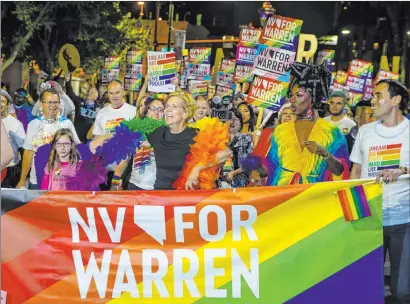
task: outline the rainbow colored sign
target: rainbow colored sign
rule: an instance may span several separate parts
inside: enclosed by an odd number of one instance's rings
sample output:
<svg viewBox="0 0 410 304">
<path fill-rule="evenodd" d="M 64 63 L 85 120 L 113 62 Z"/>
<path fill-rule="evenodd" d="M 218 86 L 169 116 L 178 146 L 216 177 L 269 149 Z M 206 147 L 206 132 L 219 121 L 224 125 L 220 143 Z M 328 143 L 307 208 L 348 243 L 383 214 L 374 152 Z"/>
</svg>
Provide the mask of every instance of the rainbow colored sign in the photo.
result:
<svg viewBox="0 0 410 304">
<path fill-rule="evenodd" d="M 270 304 L 281 303 L 296 304 L 317 303 L 384 304 L 382 228 L 382 185 L 363 180 L 276 187 L 262 187 L 205 191 L 156 191 L 88 192 L 2 191 L 1 239 L 2 291 L 7 294 L 7 304 L 92 304 L 96 303 L 125 304 L 141 303 L 172 304 L 208 303 L 213 304 L 240 303 Z M 347 223 L 336 192 L 362 184 L 370 209 L 371 216 Z"/>
<path fill-rule="evenodd" d="M 277 48 L 275 47 L 268 47 L 264 45 L 260 44 L 258 47 L 258 56 L 257 56 L 253 66 L 253 73 L 257 75 L 280 80 L 281 81 L 290 81 L 290 73 L 288 70 L 290 66 L 295 60 L 296 56 L 295 52 Z"/>
<path fill-rule="evenodd" d="M 285 103 L 287 91 L 288 91 L 289 83 L 285 81 L 280 81 L 278 80 L 260 76 L 256 76 L 253 81 L 248 94 L 247 101 L 259 107 L 276 111 L 279 111 L 280 107 Z"/>
<path fill-rule="evenodd" d="M 148 91 L 155 92 L 174 92 L 175 90 L 176 69 L 175 56 L 175 52 L 156 52 L 148 51 L 148 74 L 149 76 Z"/>
<path fill-rule="evenodd" d="M 127 50 L 126 59 L 127 63 L 132 64 L 142 64 L 143 59 L 144 55 L 144 51 L 140 50 L 129 50 L 128 52 Z"/>
<path fill-rule="evenodd" d="M 222 59 L 219 70 L 226 73 L 233 74 L 235 69 L 235 60 L 232 60 Z"/>
<path fill-rule="evenodd" d="M 261 29 L 253 28 L 243 28 L 240 33 L 239 39 L 239 43 L 244 46 L 256 46 L 259 42 L 259 41 L 262 31 Z"/>
<path fill-rule="evenodd" d="M 121 58 L 119 57 L 112 56 L 114 57 L 109 57 L 105 58 L 104 64 L 104 68 L 108 69 L 106 70 L 111 70 L 120 69 L 120 66 Z"/>
<path fill-rule="evenodd" d="M 350 62 L 348 70 L 348 74 L 357 77 L 368 77 L 370 71 L 372 71 L 371 66 L 372 68 L 372 63 L 366 61 L 355 59 Z"/>
<path fill-rule="evenodd" d="M 208 89 L 209 81 L 204 81 L 190 80 L 189 83 L 188 88 L 189 86 L 189 91 L 191 94 L 191 95 L 195 97 L 200 96 L 207 96 L 208 92 Z"/>
<path fill-rule="evenodd" d="M 210 64 L 199 64 L 189 63 L 187 67 L 187 79 L 202 80 L 209 80 L 211 79 L 210 70 Z"/>
<path fill-rule="evenodd" d="M 139 92 L 140 89 L 142 84 L 142 78 L 125 78 L 124 81 L 124 88 L 126 91 L 135 92 Z"/>
<path fill-rule="evenodd" d="M 189 61 L 190 63 L 199 64 L 210 64 L 211 50 L 211 48 L 194 48 L 189 50 Z"/>
<path fill-rule="evenodd" d="M 257 47 L 244 46 L 239 44 L 237 47 L 236 56 L 236 62 L 239 64 L 253 64 L 256 58 L 258 51 L 257 52 Z"/>
<path fill-rule="evenodd" d="M 397 80 L 399 79 L 399 75 L 395 73 L 387 71 L 381 70 L 379 70 L 376 76 L 375 80 L 375 84 L 381 80 L 386 79 L 390 79 Z"/>
<path fill-rule="evenodd" d="M 303 20 L 293 19 L 293 18 L 274 15 L 268 19 L 262 33 L 260 37 L 259 43 L 269 46 L 292 51 L 296 51 L 297 48 L 299 35 L 301 31 Z"/>
<path fill-rule="evenodd" d="M 241 83 L 248 83 L 252 82 L 253 78 L 253 73 L 252 75 L 253 67 L 254 66 L 248 65 L 243 65 L 237 64 L 235 68 L 234 77 L 234 82 Z"/>
</svg>

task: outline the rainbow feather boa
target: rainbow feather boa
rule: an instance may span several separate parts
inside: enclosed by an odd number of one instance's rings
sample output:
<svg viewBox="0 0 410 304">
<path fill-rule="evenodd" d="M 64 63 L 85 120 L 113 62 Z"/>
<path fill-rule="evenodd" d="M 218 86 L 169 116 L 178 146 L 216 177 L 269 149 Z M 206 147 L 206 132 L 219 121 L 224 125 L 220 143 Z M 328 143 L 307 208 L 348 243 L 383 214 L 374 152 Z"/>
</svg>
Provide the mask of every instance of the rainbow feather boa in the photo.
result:
<svg viewBox="0 0 410 304">
<path fill-rule="evenodd" d="M 115 128 L 115 135 L 102 146 L 97 149 L 96 153 L 102 157 L 107 165 L 113 164 L 117 164 L 135 154 L 136 149 L 141 147 L 141 142 L 146 140 L 146 134 L 149 134 L 155 131 L 158 127 L 165 125 L 165 120 L 158 121 L 150 118 L 141 119 L 139 118 L 135 118 L 128 121 L 123 121 L 120 125 Z"/>
<path fill-rule="evenodd" d="M 208 168 L 201 170 L 199 177 L 199 189 L 204 190 L 214 189 L 216 186 L 215 181 L 218 179 L 220 170 L 216 157 L 217 153 L 227 149 L 229 141 L 228 125 L 223 123 L 219 119 L 206 117 L 189 126 L 200 130 L 193 139 L 195 143 L 191 145 L 190 152 L 186 158 L 186 161 L 178 179 L 174 182 L 173 187 L 178 190 L 183 190 L 190 173 L 197 164 L 205 165 L 215 164 Z"/>
<path fill-rule="evenodd" d="M 190 152 L 186 158 L 185 164 L 178 179 L 174 182 L 173 187 L 176 189 L 185 189 L 185 184 L 193 168 L 198 164 L 205 165 L 214 164 L 213 166 L 202 170 L 199 177 L 199 189 L 213 189 L 216 187 L 215 182 L 218 178 L 219 174 L 219 166 L 216 159 L 217 153 L 227 149 L 229 138 L 228 125 L 222 123 L 218 118 L 204 118 L 190 126 L 199 130 L 197 134 L 193 139 L 195 143 L 191 145 Z M 143 119 L 135 118 L 131 120 L 122 122 L 115 130 L 115 135 L 101 147 L 97 148 L 97 153 L 100 154 L 107 164 L 119 163 L 133 155 L 138 147 L 139 149 L 142 141 L 146 139 L 145 134 L 149 134 L 155 131 L 159 127 L 165 125 L 165 121 L 158 121 L 148 118 Z"/>
</svg>

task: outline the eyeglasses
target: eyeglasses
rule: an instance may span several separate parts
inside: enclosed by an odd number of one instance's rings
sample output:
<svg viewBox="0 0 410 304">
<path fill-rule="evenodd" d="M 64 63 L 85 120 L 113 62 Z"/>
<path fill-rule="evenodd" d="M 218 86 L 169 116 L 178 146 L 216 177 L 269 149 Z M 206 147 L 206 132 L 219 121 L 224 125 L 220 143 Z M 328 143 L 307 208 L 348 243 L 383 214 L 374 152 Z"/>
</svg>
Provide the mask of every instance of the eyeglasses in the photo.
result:
<svg viewBox="0 0 410 304">
<path fill-rule="evenodd" d="M 170 110 L 168 109 L 174 110 L 178 108 L 184 108 L 183 106 L 179 105 L 174 105 L 166 104 L 165 106 L 165 110 Z"/>
<path fill-rule="evenodd" d="M 164 112 L 164 108 L 158 107 L 150 107 L 149 110 L 153 112 L 163 113 Z"/>
<path fill-rule="evenodd" d="M 67 148 L 71 146 L 73 144 L 71 143 L 56 143 L 56 147 L 59 148 L 63 147 Z"/>
<path fill-rule="evenodd" d="M 60 104 L 59 100 L 58 102 L 56 101 L 54 102 L 42 102 L 43 104 L 52 105 L 59 105 Z"/>
</svg>

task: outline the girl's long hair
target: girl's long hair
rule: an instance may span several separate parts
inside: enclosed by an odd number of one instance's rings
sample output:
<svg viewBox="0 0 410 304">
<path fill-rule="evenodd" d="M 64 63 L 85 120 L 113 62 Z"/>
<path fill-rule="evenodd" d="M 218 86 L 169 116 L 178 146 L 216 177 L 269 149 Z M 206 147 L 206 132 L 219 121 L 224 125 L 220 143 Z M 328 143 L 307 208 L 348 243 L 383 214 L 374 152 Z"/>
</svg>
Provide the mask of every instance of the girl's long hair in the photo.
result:
<svg viewBox="0 0 410 304">
<path fill-rule="evenodd" d="M 63 136 L 68 136 L 72 144 L 72 148 L 71 146 L 69 161 L 71 167 L 77 164 L 80 159 L 80 155 L 74 142 L 74 138 L 73 134 L 70 129 L 64 128 L 59 130 L 58 130 L 55 135 L 51 144 L 51 149 L 47 165 L 48 172 L 51 173 L 54 167 L 55 168 L 59 168 L 60 166 L 60 160 L 57 154 L 56 149 L 56 144 L 59 139 Z"/>
</svg>

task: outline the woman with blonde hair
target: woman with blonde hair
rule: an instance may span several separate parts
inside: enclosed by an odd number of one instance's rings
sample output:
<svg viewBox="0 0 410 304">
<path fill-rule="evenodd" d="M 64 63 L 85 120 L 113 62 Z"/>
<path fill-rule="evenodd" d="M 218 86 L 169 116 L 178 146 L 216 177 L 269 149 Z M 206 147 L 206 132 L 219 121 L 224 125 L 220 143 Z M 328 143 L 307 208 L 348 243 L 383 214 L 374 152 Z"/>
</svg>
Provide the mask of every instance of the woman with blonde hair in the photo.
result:
<svg viewBox="0 0 410 304">
<path fill-rule="evenodd" d="M 166 124 L 147 118 L 142 120 L 137 118 L 127 122 L 123 122 L 117 127 L 115 136 L 102 146 L 102 157 L 109 163 L 118 162 L 127 157 L 133 149 L 141 144 L 141 139 L 145 134 L 154 151 L 157 167 L 157 174 L 154 189 L 213 189 L 219 172 L 218 164 L 226 160 L 231 153 L 227 146 L 228 142 L 228 127 L 216 118 L 201 119 L 193 128 L 187 125 L 196 112 L 196 102 L 189 93 L 176 92 L 168 94 L 164 115 Z M 117 151 L 114 159 L 111 152 L 116 147 Z M 128 141 L 128 145 L 123 144 Z"/>
</svg>

